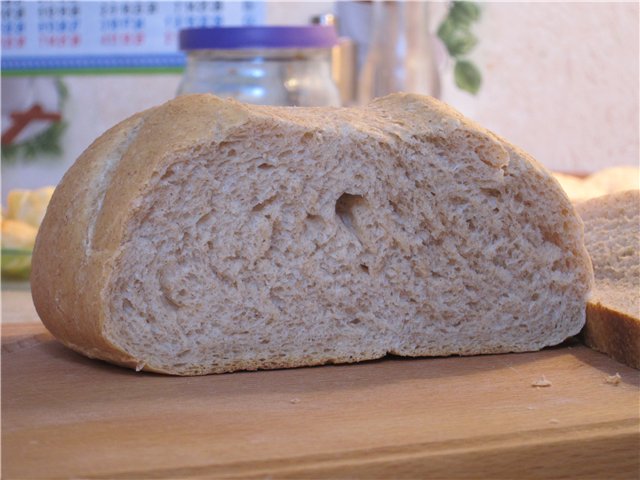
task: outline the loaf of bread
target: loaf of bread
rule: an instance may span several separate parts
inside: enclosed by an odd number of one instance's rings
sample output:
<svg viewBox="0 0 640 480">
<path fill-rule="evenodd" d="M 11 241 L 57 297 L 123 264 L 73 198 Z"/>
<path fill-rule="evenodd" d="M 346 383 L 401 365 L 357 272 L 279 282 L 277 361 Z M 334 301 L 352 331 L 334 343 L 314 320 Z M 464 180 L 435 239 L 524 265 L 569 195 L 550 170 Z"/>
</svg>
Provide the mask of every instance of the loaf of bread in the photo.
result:
<svg viewBox="0 0 640 480">
<path fill-rule="evenodd" d="M 592 297 L 588 304 L 586 325 L 581 335 L 587 345 L 635 368 L 640 368 L 640 189 L 606 195 L 577 204 L 577 209 L 585 224 L 585 242 L 593 262 L 595 284 Z"/>
<path fill-rule="evenodd" d="M 582 329 L 593 273 L 584 244 L 582 223 L 556 180 L 531 157 L 434 99 L 410 94 L 394 94 L 360 108 L 298 108 L 250 106 L 205 95 L 181 97 L 127 119 L 97 139 L 72 166 L 56 190 L 38 236 L 33 259 L 32 289 L 35 306 L 46 327 L 67 346 L 88 356 L 143 370 L 188 375 L 372 360 L 387 355 L 436 356 L 528 351 L 559 343 Z"/>
</svg>

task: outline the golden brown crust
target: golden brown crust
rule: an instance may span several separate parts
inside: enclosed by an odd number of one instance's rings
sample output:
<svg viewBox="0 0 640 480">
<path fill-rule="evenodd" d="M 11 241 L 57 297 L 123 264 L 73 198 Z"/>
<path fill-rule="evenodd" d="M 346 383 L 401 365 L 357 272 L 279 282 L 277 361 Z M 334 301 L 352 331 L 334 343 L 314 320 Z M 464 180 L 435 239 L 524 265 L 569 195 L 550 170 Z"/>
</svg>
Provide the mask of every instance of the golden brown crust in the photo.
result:
<svg viewBox="0 0 640 480">
<path fill-rule="evenodd" d="M 81 156 L 64 177 L 52 199 L 38 234 L 34 250 L 31 280 L 32 295 L 36 309 L 45 326 L 66 345 L 91 357 L 110 357 L 115 361 L 126 362 L 126 357 L 102 337 L 101 290 L 106 267 L 110 259 L 108 253 L 92 251 L 89 232 L 94 222 L 93 217 L 107 187 L 110 170 L 114 169 L 119 151 L 126 149 L 130 134 L 144 119 L 144 114 L 140 114 L 115 126 L 94 142 Z"/>
<path fill-rule="evenodd" d="M 135 202 L 159 164 L 183 149 L 224 138 L 229 131 L 246 121 L 247 115 L 244 107 L 234 102 L 226 102 L 209 95 L 190 97 L 181 97 L 159 107 L 142 112 L 113 127 L 95 141 L 79 158 L 66 174 L 53 195 L 34 247 L 31 280 L 32 295 L 35 307 L 45 326 L 65 345 L 92 358 L 98 358 L 129 367 L 137 367 L 137 361 L 110 342 L 104 332 L 105 314 L 104 291 L 118 255 L 126 224 L 136 207 Z M 180 118 L 180 129 L 176 128 L 176 118 Z"/>
<path fill-rule="evenodd" d="M 599 303 L 591 302 L 587 304 L 587 322 L 581 334 L 581 338 L 588 346 L 636 369 L 640 369 L 640 320 L 609 308 Z"/>
</svg>

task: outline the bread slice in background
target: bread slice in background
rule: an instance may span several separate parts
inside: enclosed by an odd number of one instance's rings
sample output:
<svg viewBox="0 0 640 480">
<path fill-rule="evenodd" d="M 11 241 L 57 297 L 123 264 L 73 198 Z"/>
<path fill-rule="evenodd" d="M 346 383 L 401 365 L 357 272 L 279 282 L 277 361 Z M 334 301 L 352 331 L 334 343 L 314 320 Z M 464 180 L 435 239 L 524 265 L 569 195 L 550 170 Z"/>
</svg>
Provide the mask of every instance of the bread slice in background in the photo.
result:
<svg viewBox="0 0 640 480">
<path fill-rule="evenodd" d="M 585 224 L 585 242 L 593 262 L 595 285 L 592 297 L 587 306 L 587 320 L 582 336 L 587 345 L 619 361 L 636 368 L 640 368 L 640 189 L 602 196 L 578 203 L 576 207 Z"/>
<path fill-rule="evenodd" d="M 577 334 L 584 324 L 586 299 L 592 283 L 591 264 L 584 246 L 582 224 L 569 200 L 551 174 L 528 155 L 433 98 L 398 93 L 357 108 L 298 108 L 249 106 L 207 95 L 184 96 L 132 117 L 105 133 L 84 152 L 58 185 L 38 236 L 33 257 L 32 292 L 36 309 L 47 328 L 67 346 L 86 355 L 138 369 L 184 375 L 302 366 L 375 359 L 390 353 L 409 356 L 466 355 L 537 350 Z"/>
</svg>

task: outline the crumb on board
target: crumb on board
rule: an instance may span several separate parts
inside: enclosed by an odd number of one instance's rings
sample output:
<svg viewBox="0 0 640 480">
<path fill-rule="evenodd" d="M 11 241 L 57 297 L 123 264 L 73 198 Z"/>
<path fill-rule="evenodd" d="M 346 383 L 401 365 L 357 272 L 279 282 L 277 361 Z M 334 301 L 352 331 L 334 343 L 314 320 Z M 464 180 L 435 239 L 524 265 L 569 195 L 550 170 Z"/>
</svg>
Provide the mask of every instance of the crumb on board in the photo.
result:
<svg viewBox="0 0 640 480">
<path fill-rule="evenodd" d="M 293 404 L 297 404 L 301 401 L 300 400 L 299 398 L 292 398 L 291 400 L 290 398 L 290 403 Z"/>
<path fill-rule="evenodd" d="M 612 375 L 605 377 L 604 381 L 608 384 L 616 385 L 616 386 L 620 383 L 621 379 L 621 377 L 619 373 L 614 374 L 616 375 Z"/>
<path fill-rule="evenodd" d="M 531 383 L 532 388 L 533 387 L 549 387 L 553 384 L 543 375 L 538 379 Z"/>
<path fill-rule="evenodd" d="M 558 419 L 554 418 L 553 418 L 549 420 L 549 423 L 552 424 L 558 424 L 560 423 Z"/>
</svg>

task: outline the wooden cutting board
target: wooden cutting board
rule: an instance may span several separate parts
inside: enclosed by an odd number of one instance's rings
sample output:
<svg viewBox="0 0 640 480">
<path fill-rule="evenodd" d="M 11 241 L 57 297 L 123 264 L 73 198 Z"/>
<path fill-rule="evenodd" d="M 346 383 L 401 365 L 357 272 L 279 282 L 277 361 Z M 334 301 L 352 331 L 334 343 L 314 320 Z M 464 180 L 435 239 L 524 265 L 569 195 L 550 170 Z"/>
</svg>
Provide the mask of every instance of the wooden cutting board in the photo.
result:
<svg viewBox="0 0 640 480">
<path fill-rule="evenodd" d="M 370 478 L 637 478 L 640 474 L 639 372 L 575 343 L 535 353 L 459 358 L 413 359 L 393 358 L 359 364 L 185 378 L 138 373 L 81 357 L 60 345 L 39 325 L 7 325 L 2 331 L 2 478 Z M 605 378 L 618 372 L 622 378 L 618 385 L 605 382 Z M 552 383 L 548 387 L 532 387 L 542 375 Z"/>
</svg>

